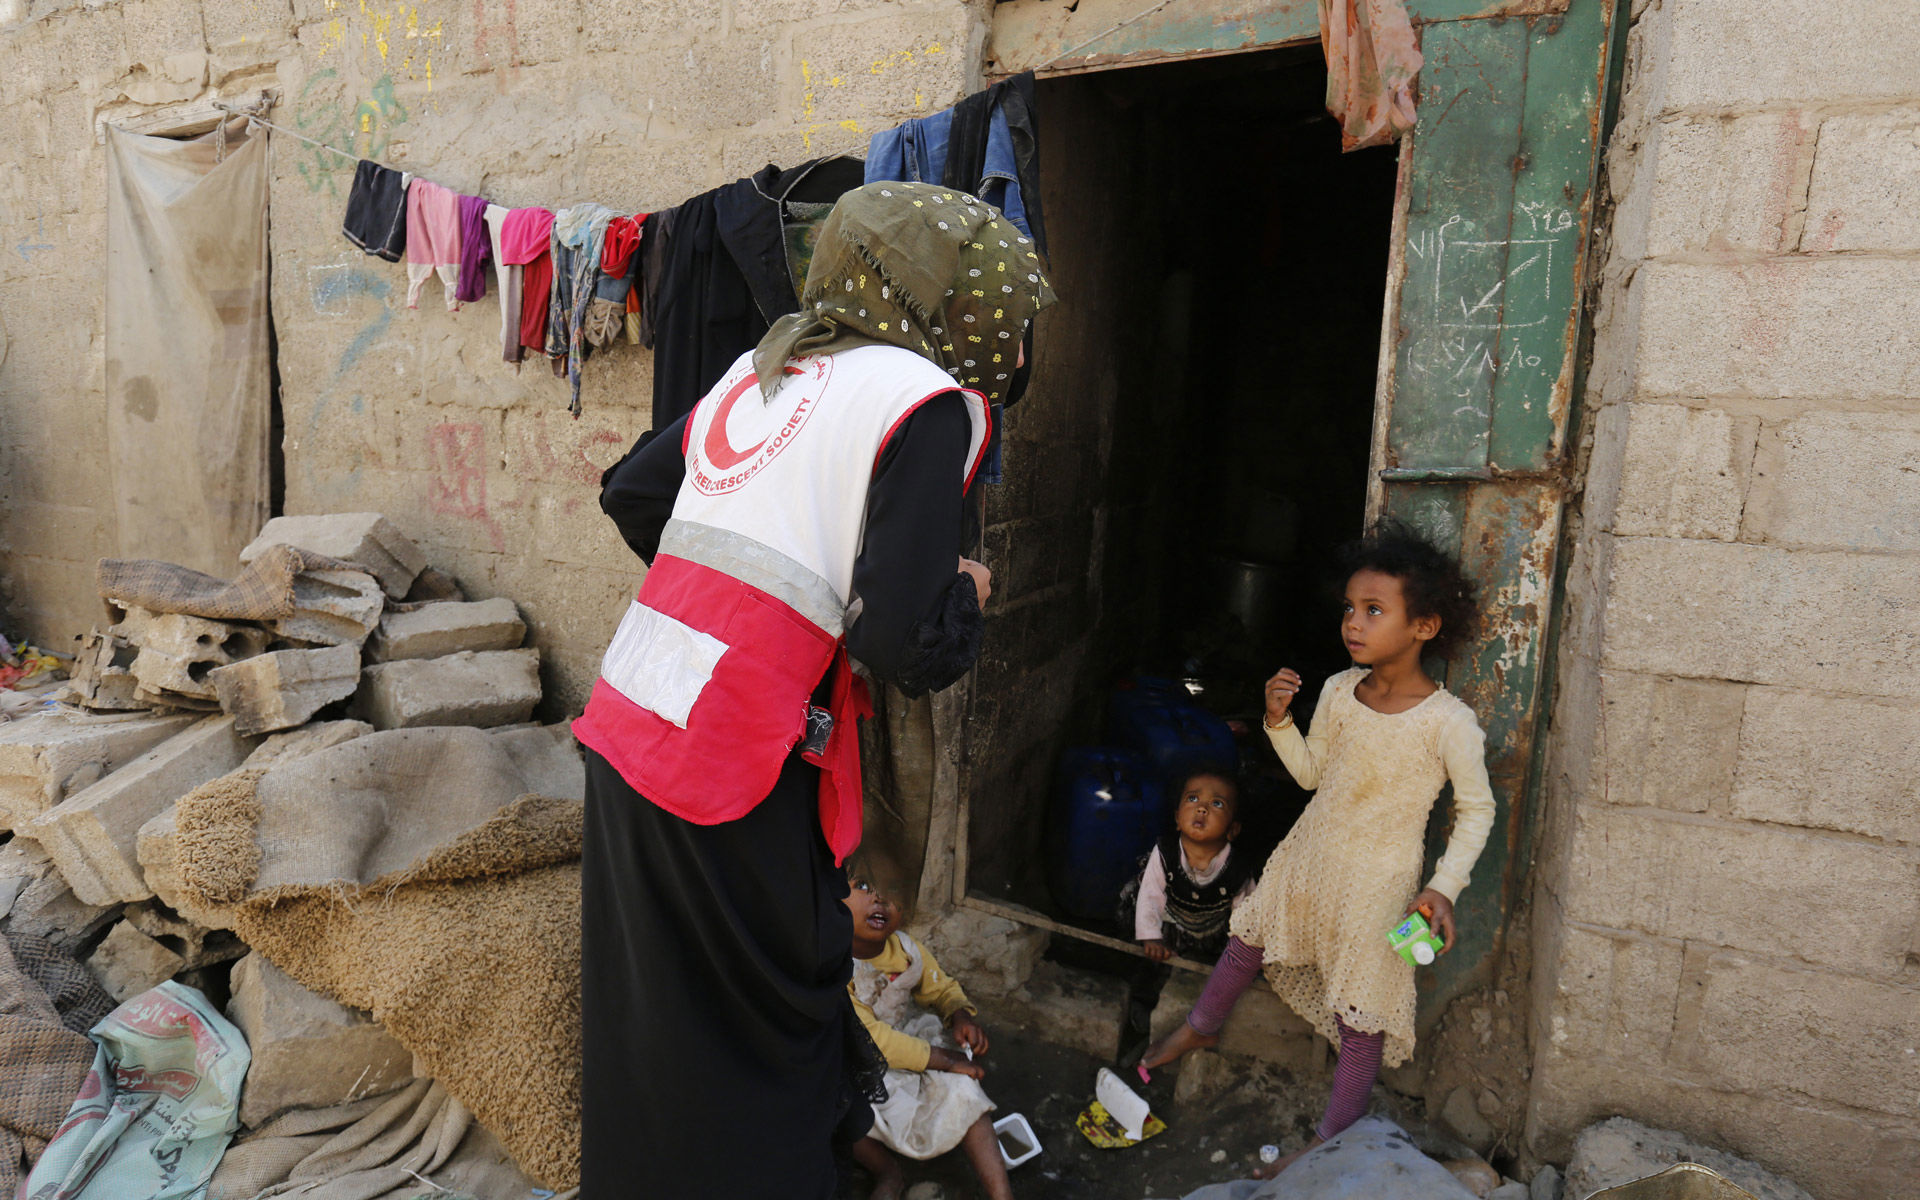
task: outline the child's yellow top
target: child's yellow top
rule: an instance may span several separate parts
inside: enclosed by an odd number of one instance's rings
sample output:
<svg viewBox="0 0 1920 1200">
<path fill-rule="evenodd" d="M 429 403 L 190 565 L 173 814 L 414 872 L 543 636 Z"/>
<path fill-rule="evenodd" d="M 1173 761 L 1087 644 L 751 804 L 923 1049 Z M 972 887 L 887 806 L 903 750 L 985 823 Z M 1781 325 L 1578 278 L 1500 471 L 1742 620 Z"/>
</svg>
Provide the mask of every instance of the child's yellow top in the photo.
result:
<svg viewBox="0 0 1920 1200">
<path fill-rule="evenodd" d="M 925 1072 L 930 1058 L 931 1043 L 893 1028 L 880 1019 L 869 1005 L 861 1001 L 854 992 L 854 983 L 848 985 L 857 1014 L 891 1068 Z M 914 943 L 919 952 L 923 973 L 921 981 L 912 994 L 914 1001 L 946 1022 L 957 1012 L 977 1013 L 978 1009 L 968 998 L 958 981 L 943 971 L 929 948 L 916 939 Z M 908 969 L 911 960 L 901 941 L 901 933 L 890 934 L 880 954 L 863 962 L 883 973 L 894 976 Z"/>
</svg>

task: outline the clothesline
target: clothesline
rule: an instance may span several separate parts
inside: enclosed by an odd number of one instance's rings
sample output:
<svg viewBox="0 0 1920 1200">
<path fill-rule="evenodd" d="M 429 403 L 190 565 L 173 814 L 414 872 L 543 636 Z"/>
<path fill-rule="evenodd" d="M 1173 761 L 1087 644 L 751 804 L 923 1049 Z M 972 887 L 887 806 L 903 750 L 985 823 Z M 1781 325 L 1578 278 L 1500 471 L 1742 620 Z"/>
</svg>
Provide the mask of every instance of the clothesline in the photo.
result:
<svg viewBox="0 0 1920 1200">
<path fill-rule="evenodd" d="M 357 163 L 365 157 L 333 146 L 273 122 L 255 112 L 214 100 L 211 105 L 217 109 L 245 119 L 252 125 L 261 126 L 315 147 L 330 152 Z M 369 160 L 389 169 L 400 170 L 377 160 Z"/>
</svg>

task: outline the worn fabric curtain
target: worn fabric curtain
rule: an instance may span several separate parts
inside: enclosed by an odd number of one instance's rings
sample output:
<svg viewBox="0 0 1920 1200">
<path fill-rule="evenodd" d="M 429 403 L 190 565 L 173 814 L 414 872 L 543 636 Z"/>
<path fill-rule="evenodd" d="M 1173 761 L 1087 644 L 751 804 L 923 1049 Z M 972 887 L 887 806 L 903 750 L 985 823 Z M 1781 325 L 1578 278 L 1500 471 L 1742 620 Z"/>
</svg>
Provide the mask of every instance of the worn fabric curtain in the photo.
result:
<svg viewBox="0 0 1920 1200">
<path fill-rule="evenodd" d="M 1423 61 L 1404 0 L 1319 0 L 1320 32 L 1328 73 L 1326 108 L 1341 124 L 1343 147 L 1346 151 L 1391 143 L 1415 127 L 1416 118 L 1414 83 Z"/>
<path fill-rule="evenodd" d="M 268 517 L 270 398 L 267 229 L 268 189 L 267 138 L 236 125 L 226 132 L 224 159 L 218 159 L 218 131 L 187 141 L 107 130 L 106 386 L 118 549 L 122 557 L 161 558 L 213 574 L 231 575 L 237 555 Z"/>
</svg>

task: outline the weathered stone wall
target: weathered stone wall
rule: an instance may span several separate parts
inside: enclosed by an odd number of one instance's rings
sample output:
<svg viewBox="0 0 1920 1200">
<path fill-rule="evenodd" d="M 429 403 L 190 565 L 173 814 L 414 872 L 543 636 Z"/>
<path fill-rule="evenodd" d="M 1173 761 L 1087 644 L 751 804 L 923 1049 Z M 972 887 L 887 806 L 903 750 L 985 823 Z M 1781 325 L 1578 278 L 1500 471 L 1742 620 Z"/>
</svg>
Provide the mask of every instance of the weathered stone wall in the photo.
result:
<svg viewBox="0 0 1920 1200">
<path fill-rule="evenodd" d="M 1588 482 L 1575 534 L 1536 909 L 1536 1039 L 1531 1131 L 1538 1152 L 1553 1157 L 1588 1119 L 1616 1112 L 1710 1138 L 1788 1173 L 1822 1197 L 1920 1197 L 1920 696 L 1920 205 L 1920 31 L 1882 4 L 1637 2 L 1621 121 L 1607 160 L 1615 209 L 1587 402 Z"/>
<path fill-rule="evenodd" d="M 166 557 L 167 547 L 118 547 L 103 430 L 104 153 L 95 122 L 203 97 L 277 88 L 276 122 L 510 206 L 597 201 L 627 212 L 666 206 L 774 161 L 785 167 L 820 153 L 863 148 L 872 132 L 948 104 L 977 86 L 985 7 L 964 0 L 142 0 L 57 8 L 15 0 L 0 13 L 0 96 L 17 132 L 0 178 L 0 309 L 11 336 L 0 376 L 0 576 L 8 612 L 35 637 L 58 646 L 96 620 L 93 561 L 116 552 Z M 508 595 L 520 602 L 546 658 L 551 716 L 582 704 L 601 650 L 636 581 L 638 565 L 596 509 L 597 477 L 649 423 L 651 354 L 624 345 L 587 364 L 584 417 L 568 419 L 566 387 L 534 363 L 515 371 L 498 360 L 496 298 L 447 314 L 437 280 L 410 311 L 403 268 L 361 255 L 338 234 L 353 163 L 282 137 L 275 145 L 272 202 L 273 301 L 285 422 L 286 512 L 382 510 L 477 597 Z"/>
</svg>

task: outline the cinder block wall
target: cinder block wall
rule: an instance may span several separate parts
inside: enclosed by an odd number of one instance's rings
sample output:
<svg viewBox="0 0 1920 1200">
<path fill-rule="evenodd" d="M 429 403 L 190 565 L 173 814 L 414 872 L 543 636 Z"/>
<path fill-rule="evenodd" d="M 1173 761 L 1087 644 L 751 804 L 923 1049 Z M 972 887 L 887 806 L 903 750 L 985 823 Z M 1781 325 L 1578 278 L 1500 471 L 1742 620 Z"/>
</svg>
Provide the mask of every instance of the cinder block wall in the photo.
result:
<svg viewBox="0 0 1920 1200">
<path fill-rule="evenodd" d="M 1575 534 L 1538 885 L 1532 1140 L 1551 1159 L 1587 1121 L 1616 1112 L 1707 1137 L 1788 1173 L 1823 1199 L 1920 1197 L 1920 619 L 1920 72 L 1920 28 L 1872 0 L 1667 1 L 1636 5 L 1622 115 L 1608 158 L 1614 212 L 1589 393 L 1587 487 Z"/>
<path fill-rule="evenodd" d="M 31 636 L 58 647 L 99 618 L 91 572 L 102 554 L 166 555 L 165 547 L 118 546 L 103 433 L 104 150 L 93 133 L 98 119 L 202 97 L 277 88 L 276 122 L 510 206 L 596 201 L 626 212 L 663 207 L 774 162 L 787 167 L 820 153 L 862 149 L 873 132 L 949 104 L 977 86 L 986 7 L 977 0 L 194 0 L 0 1 L 0 99 L 15 134 L 0 153 L 0 308 L 9 338 L 0 373 L 0 594 Z M 498 361 L 496 298 L 447 314 L 437 280 L 410 312 L 403 268 L 360 255 L 338 233 L 353 164 L 285 138 L 275 144 L 272 201 L 273 298 L 285 419 L 286 512 L 384 510 L 477 597 L 508 595 L 520 602 L 546 655 L 551 714 L 583 704 L 600 652 L 638 577 L 638 565 L 597 511 L 596 478 L 649 424 L 651 354 L 623 345 L 587 363 L 583 418 L 568 418 L 565 387 L 537 363 L 514 370 Z"/>
</svg>

